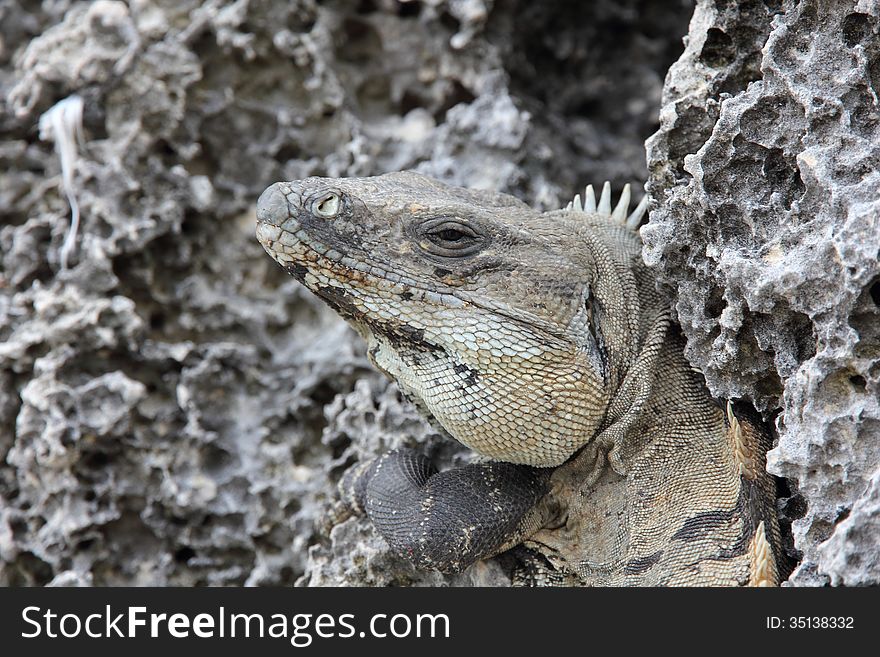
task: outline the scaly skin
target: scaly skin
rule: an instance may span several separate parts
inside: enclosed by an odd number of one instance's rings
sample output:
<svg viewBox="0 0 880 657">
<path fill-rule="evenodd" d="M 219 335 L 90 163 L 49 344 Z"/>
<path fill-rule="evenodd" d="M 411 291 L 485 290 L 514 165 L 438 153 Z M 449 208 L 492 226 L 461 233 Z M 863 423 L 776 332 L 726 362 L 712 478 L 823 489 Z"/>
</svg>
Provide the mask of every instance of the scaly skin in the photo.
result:
<svg viewBox="0 0 880 657">
<path fill-rule="evenodd" d="M 439 474 L 412 452 L 395 452 L 355 468 L 342 481 L 343 498 L 353 510 L 366 512 L 390 545 L 422 567 L 453 572 L 523 542 L 528 550 L 517 578 L 525 583 L 624 585 L 707 585 L 776 584 L 779 541 L 773 483 L 763 467 L 768 438 L 759 425 L 715 404 L 685 360 L 668 306 L 641 261 L 637 227 L 644 204 L 627 220 L 628 193 L 612 213 L 607 185 L 597 207 L 590 188 L 584 207 L 578 198 L 564 210 L 541 214 L 510 196 L 448 186 L 415 173 L 405 172 L 364 179 L 309 179 L 270 186 L 258 201 L 257 237 L 270 255 L 353 325 L 367 341 L 370 358 L 425 413 L 453 437 L 493 461 Z"/>
</svg>

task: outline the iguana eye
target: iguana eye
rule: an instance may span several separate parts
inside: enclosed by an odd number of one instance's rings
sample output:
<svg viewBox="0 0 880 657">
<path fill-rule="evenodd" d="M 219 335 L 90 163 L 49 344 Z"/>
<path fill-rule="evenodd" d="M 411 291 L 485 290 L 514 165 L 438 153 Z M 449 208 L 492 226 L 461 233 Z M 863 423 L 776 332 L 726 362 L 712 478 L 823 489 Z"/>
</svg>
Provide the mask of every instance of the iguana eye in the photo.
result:
<svg viewBox="0 0 880 657">
<path fill-rule="evenodd" d="M 435 255 L 446 257 L 457 257 L 469 255 L 478 251 L 485 245 L 486 241 L 484 237 L 472 227 L 458 218 L 441 217 L 431 219 L 421 225 L 419 232 L 422 235 L 418 245 L 426 252 Z"/>
<path fill-rule="evenodd" d="M 340 207 L 340 198 L 338 194 L 331 192 L 315 200 L 312 205 L 312 210 L 315 215 L 325 218 L 330 218 L 334 217 L 338 214 Z"/>
<path fill-rule="evenodd" d="M 464 233 L 458 230 L 449 228 L 433 234 L 436 236 L 436 237 L 444 241 L 450 242 L 454 242 L 459 241 L 467 237 Z"/>
<path fill-rule="evenodd" d="M 436 243 L 445 246 L 453 246 L 457 244 L 467 244 L 478 235 L 469 227 L 463 224 L 456 222 L 445 222 L 430 228 L 427 232 L 427 236 Z"/>
</svg>

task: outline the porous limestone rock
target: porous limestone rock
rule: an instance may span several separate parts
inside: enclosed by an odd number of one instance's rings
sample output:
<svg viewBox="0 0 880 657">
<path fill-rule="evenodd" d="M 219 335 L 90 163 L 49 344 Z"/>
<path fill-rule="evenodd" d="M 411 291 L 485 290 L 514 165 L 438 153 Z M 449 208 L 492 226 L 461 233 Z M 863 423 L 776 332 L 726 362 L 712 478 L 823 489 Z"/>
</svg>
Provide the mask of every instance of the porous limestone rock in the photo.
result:
<svg viewBox="0 0 880 657">
<path fill-rule="evenodd" d="M 665 85 L 660 128 L 647 144 L 653 209 L 649 225 L 642 229 L 646 259 L 675 298 L 675 307 L 688 340 L 687 357 L 705 373 L 709 387 L 717 396 L 749 399 L 775 421 L 780 440 L 768 457 L 770 471 L 785 479 L 780 511 L 793 532 L 792 556 L 800 562 L 789 582 L 797 585 L 880 584 L 876 479 L 880 473 L 880 91 L 880 3 L 807 0 L 800 2 L 698 2 L 683 55 L 670 71 Z"/>
</svg>

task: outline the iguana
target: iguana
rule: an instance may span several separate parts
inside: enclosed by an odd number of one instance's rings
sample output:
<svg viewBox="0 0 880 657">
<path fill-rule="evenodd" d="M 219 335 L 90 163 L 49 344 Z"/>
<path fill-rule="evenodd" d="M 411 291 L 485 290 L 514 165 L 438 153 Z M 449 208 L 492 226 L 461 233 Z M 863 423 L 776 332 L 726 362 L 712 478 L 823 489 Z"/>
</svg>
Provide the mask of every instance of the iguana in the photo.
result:
<svg viewBox="0 0 880 657">
<path fill-rule="evenodd" d="M 629 216 L 629 185 L 613 210 L 608 182 L 597 200 L 592 186 L 562 210 L 540 213 L 510 195 L 450 186 L 411 171 L 357 179 L 310 178 L 271 185 L 258 199 L 256 235 L 267 252 L 292 275 L 342 316 L 366 339 L 372 364 L 396 381 L 402 392 L 450 435 L 485 458 L 467 466 L 438 473 L 424 456 L 402 449 L 352 467 L 340 482 L 341 499 L 354 510 L 366 513 L 393 549 L 421 567 L 451 572 L 519 545 L 514 581 L 523 584 L 602 585 L 777 585 L 780 534 L 775 511 L 775 486 L 764 465 L 770 437 L 744 407 L 717 404 L 683 356 L 684 343 L 671 317 L 671 310 L 642 261 L 637 228 L 646 210 L 645 198 Z"/>
</svg>

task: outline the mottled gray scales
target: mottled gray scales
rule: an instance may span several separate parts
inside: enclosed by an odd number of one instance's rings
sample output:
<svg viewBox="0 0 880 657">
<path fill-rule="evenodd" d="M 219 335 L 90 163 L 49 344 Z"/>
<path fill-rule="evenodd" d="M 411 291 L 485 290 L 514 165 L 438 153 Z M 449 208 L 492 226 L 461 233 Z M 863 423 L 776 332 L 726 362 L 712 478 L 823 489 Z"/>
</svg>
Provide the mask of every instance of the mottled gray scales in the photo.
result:
<svg viewBox="0 0 880 657">
<path fill-rule="evenodd" d="M 364 510 L 395 551 L 406 556 L 420 567 L 455 573 L 474 561 L 495 554 L 520 542 L 523 537 L 540 526 L 531 511 L 546 492 L 549 472 L 526 466 L 497 462 L 474 464 L 440 473 L 436 472 L 428 459 L 410 450 L 397 450 L 374 460 L 365 467 L 356 468 L 356 474 L 342 482 L 342 491 L 353 490 L 356 497 L 354 508 Z"/>
<path fill-rule="evenodd" d="M 308 179 L 272 185 L 259 199 L 257 235 L 267 252 L 355 327 L 368 343 L 371 362 L 397 382 L 404 395 L 448 434 L 489 460 L 438 473 L 424 457 L 403 449 L 353 467 L 341 480 L 341 500 L 352 511 L 366 514 L 393 549 L 421 567 L 451 572 L 518 545 L 515 581 L 538 585 L 776 585 L 779 541 L 773 483 L 763 467 L 768 440 L 758 423 L 717 406 L 683 356 L 684 344 L 672 322 L 670 309 L 642 262 L 636 229 L 645 211 L 644 201 L 630 216 L 628 186 L 614 209 L 607 183 L 598 197 L 590 186 L 563 210 L 541 214 L 509 196 L 448 186 L 415 173 L 405 172 L 364 179 Z"/>
</svg>

